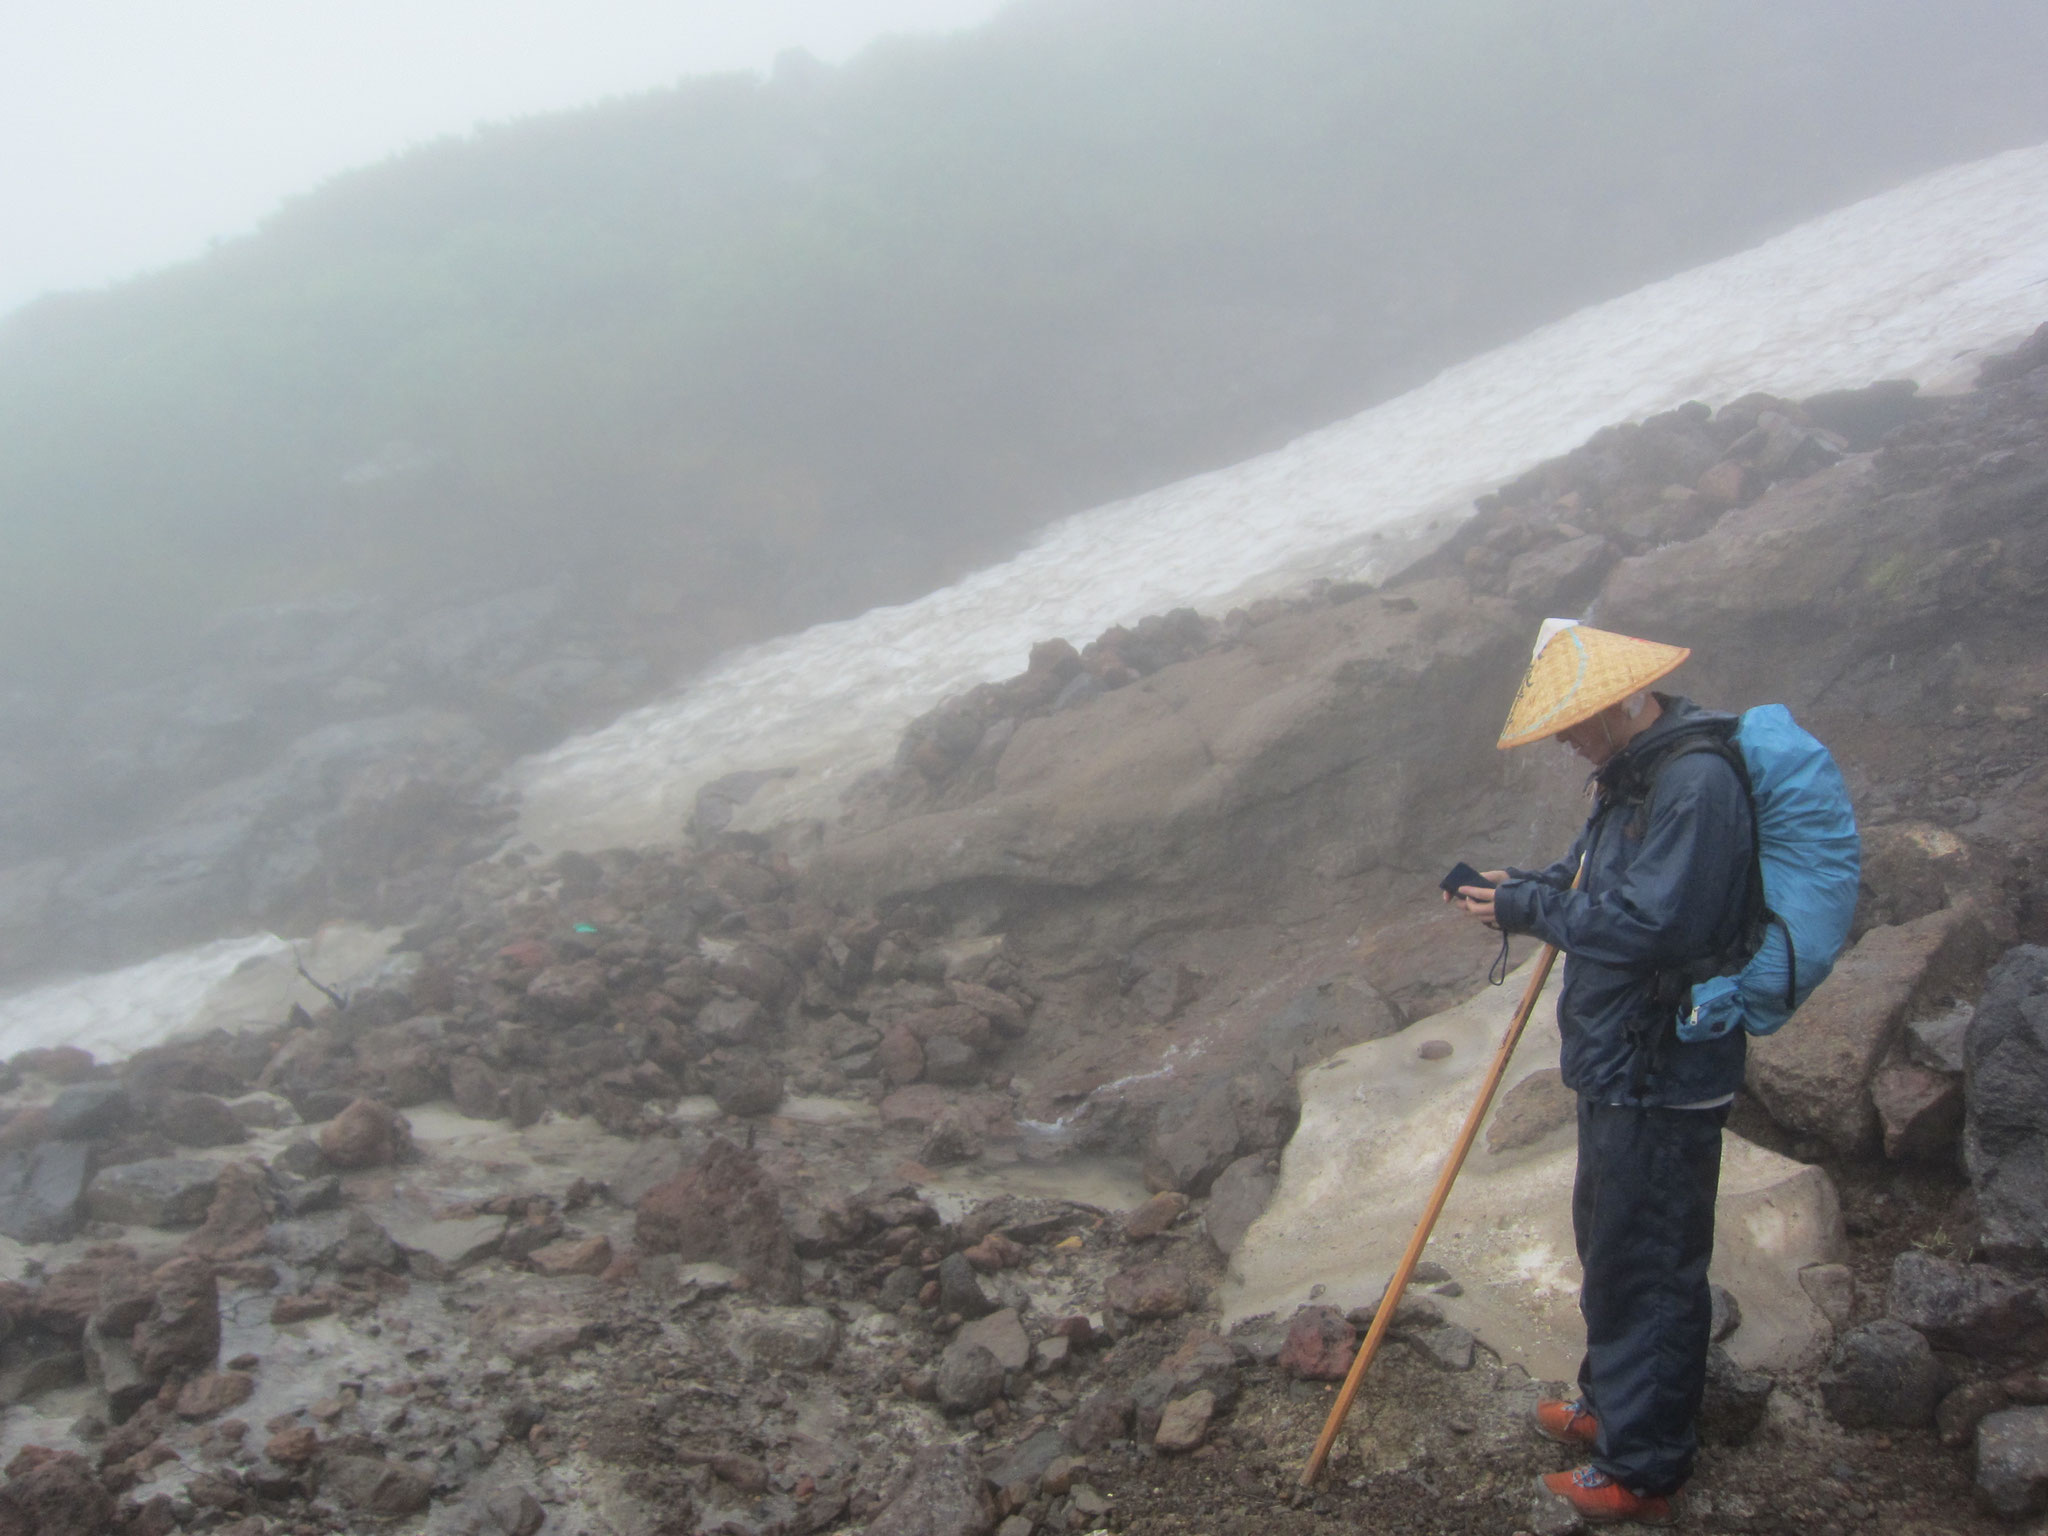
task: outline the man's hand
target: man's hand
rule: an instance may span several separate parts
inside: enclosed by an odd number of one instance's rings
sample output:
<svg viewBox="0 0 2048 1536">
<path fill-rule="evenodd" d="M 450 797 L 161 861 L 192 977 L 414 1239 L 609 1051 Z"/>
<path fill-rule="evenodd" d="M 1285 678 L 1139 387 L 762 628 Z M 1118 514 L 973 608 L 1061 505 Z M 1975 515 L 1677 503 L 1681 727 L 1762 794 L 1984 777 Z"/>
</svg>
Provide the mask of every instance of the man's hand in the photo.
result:
<svg viewBox="0 0 2048 1536">
<path fill-rule="evenodd" d="M 1462 912 L 1489 927 L 1495 927 L 1495 893 L 1490 886 L 1463 886 L 1455 893 L 1443 892 L 1444 901 L 1453 904 Z M 1488 870 L 1481 872 L 1484 879 L 1497 885 L 1509 878 L 1506 870 Z"/>
</svg>

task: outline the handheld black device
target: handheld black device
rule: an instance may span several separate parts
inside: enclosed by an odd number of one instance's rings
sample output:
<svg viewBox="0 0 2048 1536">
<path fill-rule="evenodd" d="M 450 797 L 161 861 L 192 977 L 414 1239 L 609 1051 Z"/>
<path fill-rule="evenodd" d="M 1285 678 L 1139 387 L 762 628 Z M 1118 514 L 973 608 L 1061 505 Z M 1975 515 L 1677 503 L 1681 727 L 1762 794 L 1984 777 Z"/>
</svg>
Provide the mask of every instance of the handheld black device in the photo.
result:
<svg viewBox="0 0 2048 1536">
<path fill-rule="evenodd" d="M 1440 883 L 1441 889 L 1455 896 L 1461 887 L 1477 887 L 1494 888 L 1494 883 L 1488 880 L 1468 863 L 1461 861 L 1453 867 Z"/>
</svg>

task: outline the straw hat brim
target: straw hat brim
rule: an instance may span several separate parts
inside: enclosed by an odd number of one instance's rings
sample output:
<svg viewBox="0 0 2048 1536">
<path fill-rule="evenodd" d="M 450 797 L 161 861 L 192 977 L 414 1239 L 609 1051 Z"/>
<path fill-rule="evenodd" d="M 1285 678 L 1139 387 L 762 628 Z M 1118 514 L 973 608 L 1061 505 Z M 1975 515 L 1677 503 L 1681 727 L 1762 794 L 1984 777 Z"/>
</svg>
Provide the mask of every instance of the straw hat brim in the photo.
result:
<svg viewBox="0 0 2048 1536">
<path fill-rule="evenodd" d="M 1529 666 L 1496 746 L 1502 750 L 1546 739 L 1619 703 L 1676 669 L 1692 654 L 1688 648 L 1663 644 L 1574 624 L 1555 632 Z"/>
</svg>

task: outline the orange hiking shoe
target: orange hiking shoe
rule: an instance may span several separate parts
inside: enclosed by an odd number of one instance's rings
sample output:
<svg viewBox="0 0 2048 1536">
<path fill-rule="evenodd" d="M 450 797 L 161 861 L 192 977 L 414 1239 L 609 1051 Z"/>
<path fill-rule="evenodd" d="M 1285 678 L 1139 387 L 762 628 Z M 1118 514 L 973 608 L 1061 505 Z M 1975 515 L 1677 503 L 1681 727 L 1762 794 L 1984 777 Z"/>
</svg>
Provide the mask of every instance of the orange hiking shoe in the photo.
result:
<svg viewBox="0 0 2048 1536">
<path fill-rule="evenodd" d="M 1570 1402 L 1553 1399 L 1540 1401 L 1534 1411 L 1534 1423 L 1538 1432 L 1547 1438 L 1560 1443 L 1591 1448 L 1596 1444 L 1598 1429 L 1597 1420 L 1581 1398 Z"/>
<path fill-rule="evenodd" d="M 1538 1480 L 1545 1490 L 1569 1503 L 1586 1523 L 1595 1524 L 1627 1521 L 1650 1525 L 1671 1525 L 1675 1519 L 1670 1500 L 1665 1496 L 1642 1497 L 1632 1493 L 1595 1467 L 1589 1465 L 1576 1470 L 1544 1475 Z"/>
</svg>

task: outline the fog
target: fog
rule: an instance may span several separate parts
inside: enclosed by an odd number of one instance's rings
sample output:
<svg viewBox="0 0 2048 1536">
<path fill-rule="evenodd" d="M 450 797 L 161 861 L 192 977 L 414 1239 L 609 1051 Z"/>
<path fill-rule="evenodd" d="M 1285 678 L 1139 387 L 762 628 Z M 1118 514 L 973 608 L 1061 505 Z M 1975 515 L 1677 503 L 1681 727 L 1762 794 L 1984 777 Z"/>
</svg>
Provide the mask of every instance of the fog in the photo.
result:
<svg viewBox="0 0 2048 1536">
<path fill-rule="evenodd" d="M 1538 331 L 1932 173 L 2048 141 L 2048 14 L 2033 5 L 1853 0 L 1402 4 L 1325 0 L 897 0 L 860 6 L 255 6 L 193 7 L 92 6 L 39 18 L 0 85 L 9 155 L 11 294 L 60 288 L 0 319 L 0 848 L 0 978 L 143 961 L 166 947 L 345 919 L 404 924 L 462 867 L 518 836 L 513 764 L 676 696 L 721 659 L 813 655 L 783 638 L 930 599 L 998 566 L 1085 593 L 1088 620 L 1173 599 L 1170 562 L 1120 577 L 1005 564 L 1059 522 L 1275 451 Z M 1801 287 L 1784 277 L 1714 357 L 1642 377 L 1575 357 L 1584 397 L 1623 412 L 1772 375 Z M 1417 486 L 1338 476 L 1305 499 L 1355 527 L 1510 468 L 1481 415 L 1431 409 L 1442 464 Z M 705 729 L 721 767 L 779 771 L 748 757 L 752 715 L 813 698 L 823 674 L 884 678 L 836 713 L 882 719 L 922 698 L 889 676 L 964 678 L 926 654 L 769 678 Z M 1182 601 L 1278 580 L 1259 555 L 1224 552 Z M 1949 256 L 1883 248 L 1860 260 L 1898 262 L 1937 316 Z M 1314 554 L 1280 495 L 1253 509 L 1260 547 Z M 1933 334 L 1904 351 L 1812 344 L 1863 366 L 1941 355 Z M 1532 410 L 1531 453 L 1602 423 Z M 1971 347 L 2003 323 L 2005 296 L 1971 309 Z M 662 807 L 676 798 L 652 759 L 632 769 Z M 953 647 L 992 669 L 1010 634 Z M 1070 612 L 1019 589 L 1013 615 Z"/>
<path fill-rule="evenodd" d="M 566 109 L 720 70 L 766 71 L 789 48 L 836 64 L 881 34 L 940 31 L 981 21 L 999 0 L 656 0 L 438 0 L 425 6 L 392 0 L 318 0 L 281 6 L 268 0 L 196 0 L 170 7 L 138 0 L 81 0 L 81 4 L 23 9 L 12 17 L 0 75 L 0 198 L 9 234 L 0 247 L 0 315 L 47 291 L 93 287 L 201 254 L 210 243 L 244 234 L 279 203 L 336 173 L 489 122 Z"/>
</svg>

